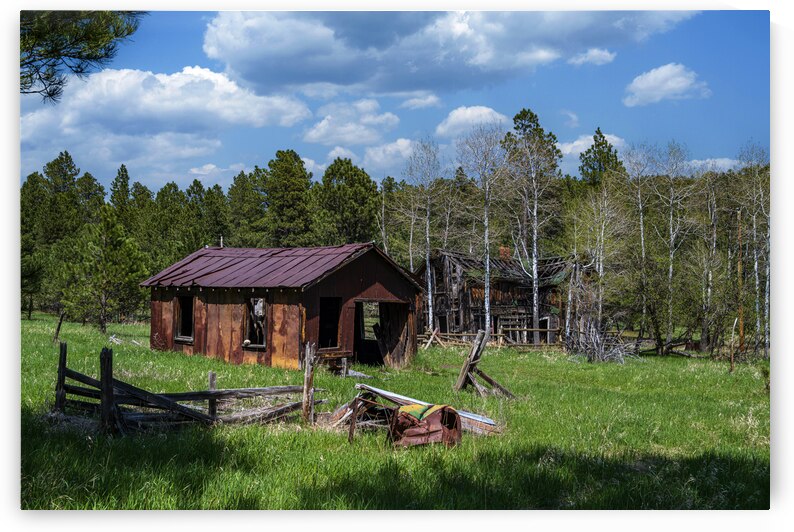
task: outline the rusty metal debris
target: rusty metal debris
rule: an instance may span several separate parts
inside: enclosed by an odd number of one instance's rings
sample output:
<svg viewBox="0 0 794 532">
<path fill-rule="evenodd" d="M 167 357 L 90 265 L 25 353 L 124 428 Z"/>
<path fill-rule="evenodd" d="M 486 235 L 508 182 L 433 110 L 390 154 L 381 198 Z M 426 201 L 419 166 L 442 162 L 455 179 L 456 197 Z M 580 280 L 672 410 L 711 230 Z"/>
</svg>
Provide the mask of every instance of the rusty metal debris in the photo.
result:
<svg viewBox="0 0 794 532">
<path fill-rule="evenodd" d="M 353 400 L 340 406 L 329 418 L 330 425 L 337 427 L 348 424 L 350 441 L 356 428 L 383 428 L 389 431 L 390 440 L 399 445 L 412 445 L 434 441 L 455 443 L 459 440 L 455 434 L 455 414 L 459 421 L 460 431 L 478 434 L 491 434 L 501 432 L 495 421 L 487 417 L 454 408 L 447 405 L 437 405 L 360 383 L 355 386 L 359 392 Z M 440 407 L 433 411 L 427 410 L 423 412 L 424 416 L 411 416 L 420 421 L 433 414 L 437 414 L 434 418 L 426 420 L 424 426 L 403 416 L 400 420 L 400 407 L 415 407 L 416 405 L 427 407 Z M 386 405 L 377 400 L 385 400 L 397 407 Z M 410 416 L 410 409 L 403 409 L 403 413 Z M 406 443 L 397 443 L 404 439 Z"/>
</svg>

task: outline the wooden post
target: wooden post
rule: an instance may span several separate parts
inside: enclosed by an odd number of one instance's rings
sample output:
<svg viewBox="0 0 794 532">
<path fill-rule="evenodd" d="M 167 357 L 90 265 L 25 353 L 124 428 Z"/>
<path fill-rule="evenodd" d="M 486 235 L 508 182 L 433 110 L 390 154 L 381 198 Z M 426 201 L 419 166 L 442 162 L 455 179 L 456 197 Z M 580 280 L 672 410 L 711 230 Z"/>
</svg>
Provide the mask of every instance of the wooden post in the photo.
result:
<svg viewBox="0 0 794 532">
<path fill-rule="evenodd" d="M 60 313 L 59 319 L 53 338 L 53 343 L 54 343 L 59 340 L 59 335 L 61 328 L 63 322 L 65 317 L 65 311 L 62 310 Z"/>
<path fill-rule="evenodd" d="M 64 342 L 60 342 L 59 362 L 57 375 L 56 388 L 56 397 L 54 410 L 63 413 L 64 411 L 66 397 L 66 393 L 64 389 L 65 379 L 65 374 L 67 359 L 67 344 Z"/>
<path fill-rule="evenodd" d="M 213 418 L 213 419 L 217 417 L 217 398 L 210 398 L 208 401 L 208 415 Z M 209 371 L 208 376 L 208 390 L 216 390 L 216 373 L 213 371 Z"/>
<path fill-rule="evenodd" d="M 113 432 L 115 428 L 114 409 L 113 375 L 112 360 L 112 350 L 107 348 L 103 348 L 100 355 L 100 385 L 101 383 L 100 397 L 101 426 L 105 431 Z"/>
<path fill-rule="evenodd" d="M 739 351 L 744 353 L 745 345 L 744 325 L 743 308 L 743 289 L 742 266 L 742 234 L 741 209 L 737 209 L 738 241 L 737 275 L 738 287 L 738 310 L 739 332 Z"/>
<path fill-rule="evenodd" d="M 356 423 L 357 418 L 359 409 L 359 399 L 357 396 L 353 401 L 352 410 L 352 414 L 349 429 L 348 438 L 348 442 L 351 443 L 353 442 L 354 435 Z"/>
<path fill-rule="evenodd" d="M 313 424 L 313 385 L 315 344 L 307 343 L 305 351 L 305 358 L 304 365 L 305 371 L 304 375 L 303 406 L 302 412 L 303 420 Z"/>
</svg>

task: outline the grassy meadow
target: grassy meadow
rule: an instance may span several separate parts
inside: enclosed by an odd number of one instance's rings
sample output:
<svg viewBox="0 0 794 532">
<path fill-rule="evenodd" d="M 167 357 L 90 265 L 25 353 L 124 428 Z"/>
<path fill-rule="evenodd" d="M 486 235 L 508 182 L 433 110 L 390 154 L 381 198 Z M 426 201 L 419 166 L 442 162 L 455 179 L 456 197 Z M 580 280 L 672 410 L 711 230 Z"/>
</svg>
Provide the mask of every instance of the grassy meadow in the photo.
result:
<svg viewBox="0 0 794 532">
<path fill-rule="evenodd" d="M 21 504 L 24 509 L 379 509 L 769 508 L 770 482 L 768 363 L 740 364 L 731 375 L 726 362 L 672 357 L 629 360 L 625 365 L 594 364 L 560 353 L 489 349 L 479 366 L 518 396 L 517 400 L 477 397 L 469 390 L 457 393 L 451 390 L 463 360 L 463 348 L 421 350 L 412 366 L 402 370 L 354 366 L 375 378 L 361 382 L 431 402 L 443 403 L 490 416 L 503 426 L 503 434 L 483 438 L 464 433 L 462 445 L 449 449 L 439 445 L 393 450 L 382 432 L 357 432 L 354 442 L 348 445 L 347 432 L 306 426 L 295 420 L 262 426 L 193 427 L 176 432 L 112 437 L 71 425 L 51 423 L 47 415 L 54 400 L 58 348 L 50 342 L 57 320 L 43 313 L 21 322 Z M 98 377 L 100 348 L 114 347 L 114 374 L 120 379 L 155 392 L 207 389 L 207 371 L 215 370 L 219 388 L 302 384 L 302 372 L 254 366 L 232 366 L 210 359 L 150 350 L 130 343 L 134 339 L 148 347 L 148 325 L 110 325 L 109 331 L 125 343 L 113 346 L 95 328 L 65 322 L 60 337 L 69 344 L 68 367 Z M 330 402 L 317 408 L 328 412 L 355 395 L 353 378 L 342 379 L 319 369 L 314 381 Z"/>
</svg>

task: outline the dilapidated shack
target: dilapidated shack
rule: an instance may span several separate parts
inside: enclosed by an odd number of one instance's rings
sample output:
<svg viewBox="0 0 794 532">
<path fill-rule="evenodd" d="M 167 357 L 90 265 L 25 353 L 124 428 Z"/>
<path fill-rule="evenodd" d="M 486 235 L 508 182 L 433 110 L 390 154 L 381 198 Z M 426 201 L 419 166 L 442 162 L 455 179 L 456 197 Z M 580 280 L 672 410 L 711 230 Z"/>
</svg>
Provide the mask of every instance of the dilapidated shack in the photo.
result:
<svg viewBox="0 0 794 532">
<path fill-rule="evenodd" d="M 430 265 L 432 278 L 434 322 L 431 327 L 428 321 L 427 305 L 425 300 L 421 326 L 426 329 L 438 329 L 442 333 L 475 333 L 479 329 L 485 329 L 484 294 L 484 282 L 485 264 L 483 259 L 467 254 L 448 250 L 436 249 L 431 252 Z M 496 334 L 501 328 L 520 341 L 526 342 L 528 329 L 532 329 L 532 278 L 517 260 L 513 259 L 503 249 L 501 255 L 490 258 L 490 269 L 491 331 Z M 562 315 L 562 303 L 560 285 L 568 276 L 571 267 L 563 258 L 552 257 L 539 260 L 539 329 L 543 330 L 541 337 L 542 343 L 553 343 L 557 341 Z M 426 265 L 422 264 L 415 274 L 426 287 Z"/>
<path fill-rule="evenodd" d="M 401 366 L 412 358 L 416 351 L 416 310 L 421 304 L 421 287 L 416 280 L 373 244 L 367 243 L 325 247 L 295 248 L 203 248 L 143 282 L 142 286 L 151 287 L 151 323 L 150 342 L 153 349 L 172 350 L 218 358 L 234 364 L 248 363 L 299 369 L 306 342 L 316 343 L 319 357 Z"/>
</svg>

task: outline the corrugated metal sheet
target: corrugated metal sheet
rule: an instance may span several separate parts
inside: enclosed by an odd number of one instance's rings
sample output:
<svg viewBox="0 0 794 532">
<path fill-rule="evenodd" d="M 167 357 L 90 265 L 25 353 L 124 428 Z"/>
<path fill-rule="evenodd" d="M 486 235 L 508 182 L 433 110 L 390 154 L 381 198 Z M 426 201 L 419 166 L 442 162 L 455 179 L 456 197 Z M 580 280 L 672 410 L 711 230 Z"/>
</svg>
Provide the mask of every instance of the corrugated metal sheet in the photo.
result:
<svg viewBox="0 0 794 532">
<path fill-rule="evenodd" d="M 371 249 L 375 250 L 412 282 L 417 282 L 371 243 L 322 247 L 300 248 L 224 248 L 212 247 L 200 249 L 189 256 L 143 282 L 140 286 L 176 286 L 183 287 L 192 286 L 226 288 L 303 288 L 323 278 L 350 260 Z"/>
</svg>

